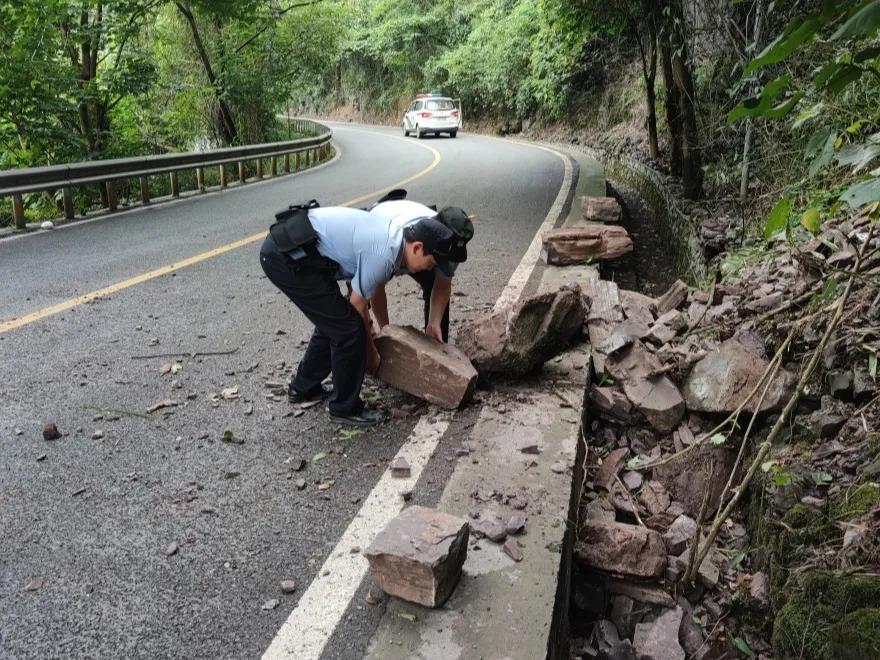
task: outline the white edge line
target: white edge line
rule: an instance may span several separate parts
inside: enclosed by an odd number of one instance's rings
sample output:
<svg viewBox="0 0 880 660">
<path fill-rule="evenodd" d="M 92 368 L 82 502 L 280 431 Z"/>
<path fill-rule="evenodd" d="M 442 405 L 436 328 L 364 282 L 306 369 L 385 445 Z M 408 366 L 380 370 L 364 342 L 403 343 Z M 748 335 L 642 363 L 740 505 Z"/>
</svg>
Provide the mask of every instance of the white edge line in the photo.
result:
<svg viewBox="0 0 880 660">
<path fill-rule="evenodd" d="M 557 156 L 563 161 L 564 169 L 563 181 L 556 198 L 548 213 L 507 284 L 494 305 L 493 311 L 497 312 L 507 307 L 513 306 L 519 299 L 540 257 L 542 242 L 542 234 L 553 227 L 561 215 L 573 183 L 573 169 L 569 157 L 559 152 L 544 146 L 529 144 L 524 145 L 549 152 Z"/>
<path fill-rule="evenodd" d="M 358 552 L 352 552 L 352 548 L 366 549 L 381 529 L 403 509 L 404 500 L 400 493 L 413 488 L 450 424 L 451 413 L 443 411 L 421 418 L 394 459 L 403 457 L 411 466 L 411 476 L 404 479 L 392 477 L 390 469 L 385 471 L 295 607 L 263 655 L 263 660 L 276 660 L 289 659 L 302 660 L 319 658 L 367 572 L 368 566 L 366 559 Z"/>
</svg>

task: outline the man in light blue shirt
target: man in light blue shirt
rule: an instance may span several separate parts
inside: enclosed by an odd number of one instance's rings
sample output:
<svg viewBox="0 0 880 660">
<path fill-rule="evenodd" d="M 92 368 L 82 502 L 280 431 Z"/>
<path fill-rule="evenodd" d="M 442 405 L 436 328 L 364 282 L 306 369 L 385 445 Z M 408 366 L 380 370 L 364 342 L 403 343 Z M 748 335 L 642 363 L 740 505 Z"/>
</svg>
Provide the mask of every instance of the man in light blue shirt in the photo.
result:
<svg viewBox="0 0 880 660">
<path fill-rule="evenodd" d="M 301 402 L 330 396 L 328 407 L 332 421 L 346 424 L 371 425 L 385 421 L 383 412 L 366 408 L 359 396 L 365 372 L 376 373 L 380 359 L 370 332 L 369 299 L 394 275 L 403 272 L 415 273 L 434 269 L 438 262 L 458 258 L 453 231 L 437 220 L 428 218 L 401 227 L 390 220 L 381 220 L 362 210 L 343 207 L 317 207 L 281 214 L 261 247 L 260 260 L 267 277 L 288 296 L 316 327 L 289 389 L 290 401 Z M 352 291 L 348 300 L 341 294 L 338 280 L 351 280 Z M 332 372 L 332 389 L 323 388 L 322 382 Z"/>
</svg>

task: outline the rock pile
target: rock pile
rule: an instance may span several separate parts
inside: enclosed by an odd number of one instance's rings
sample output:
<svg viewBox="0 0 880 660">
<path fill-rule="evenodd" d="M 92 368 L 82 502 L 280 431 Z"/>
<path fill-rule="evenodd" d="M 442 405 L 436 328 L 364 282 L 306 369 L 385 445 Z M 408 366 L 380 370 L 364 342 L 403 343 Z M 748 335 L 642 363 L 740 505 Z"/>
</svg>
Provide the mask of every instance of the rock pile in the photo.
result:
<svg viewBox="0 0 880 660">
<path fill-rule="evenodd" d="M 874 594 L 880 594 L 878 578 L 841 578 L 833 589 L 817 590 L 823 571 L 845 569 L 876 575 L 880 566 L 880 477 L 877 359 L 880 347 L 880 238 L 870 234 L 867 217 L 823 225 L 820 235 L 789 249 L 774 248 L 749 264 L 747 256 L 733 255 L 722 263 L 725 279 L 701 292 L 678 282 L 657 299 L 618 289 L 613 283 L 601 281 L 585 287 L 586 321 L 597 373 L 589 394 L 592 422 L 576 558 L 582 578 L 574 589 L 573 607 L 596 623 L 573 646 L 574 656 L 653 659 L 733 657 L 737 653 L 759 657 L 838 657 L 834 648 L 847 648 L 851 658 L 871 650 L 853 629 L 856 622 L 880 621 Z M 794 393 L 802 362 L 817 346 L 828 321 L 828 307 L 841 295 L 860 249 L 866 257 L 854 282 L 842 323 L 823 353 L 820 374 L 808 382 L 794 411 L 784 443 L 773 451 L 748 484 L 749 507 L 720 520 L 712 547 L 706 542 L 714 517 L 735 492 L 750 461 L 748 446 L 741 460 L 737 456 L 746 429 L 753 444 L 762 440 Z M 693 582 L 685 582 L 695 543 L 708 550 L 705 561 L 692 569 Z M 801 328 L 774 370 L 775 355 L 792 326 Z"/>
</svg>

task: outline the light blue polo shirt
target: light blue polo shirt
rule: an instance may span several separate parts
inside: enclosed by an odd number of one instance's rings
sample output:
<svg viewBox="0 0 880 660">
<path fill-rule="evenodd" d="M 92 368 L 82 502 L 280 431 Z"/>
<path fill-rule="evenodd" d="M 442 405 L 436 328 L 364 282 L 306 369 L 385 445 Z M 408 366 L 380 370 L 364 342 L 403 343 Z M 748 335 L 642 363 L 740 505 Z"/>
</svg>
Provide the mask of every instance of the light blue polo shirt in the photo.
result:
<svg viewBox="0 0 880 660">
<path fill-rule="evenodd" d="M 399 269 L 402 256 L 402 232 L 392 228 L 391 220 L 374 216 L 361 209 L 342 207 L 320 207 L 309 210 L 309 219 L 318 237 L 317 249 L 320 254 L 336 262 L 341 267 L 335 278 L 339 280 L 351 280 L 352 287 L 358 294 L 367 299 L 372 297 L 377 287 L 389 281 Z M 303 250 L 296 250 L 290 255 L 294 260 L 304 256 Z"/>
</svg>

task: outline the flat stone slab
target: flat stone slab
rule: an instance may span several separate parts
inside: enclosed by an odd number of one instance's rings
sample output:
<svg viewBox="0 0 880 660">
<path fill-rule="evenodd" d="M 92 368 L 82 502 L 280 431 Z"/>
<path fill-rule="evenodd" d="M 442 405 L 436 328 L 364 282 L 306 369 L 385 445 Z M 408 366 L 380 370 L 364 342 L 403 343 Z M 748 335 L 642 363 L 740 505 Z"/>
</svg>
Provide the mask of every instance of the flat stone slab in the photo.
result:
<svg viewBox="0 0 880 660">
<path fill-rule="evenodd" d="M 376 347 L 382 358 L 377 376 L 385 383 L 444 408 L 456 409 L 471 398 L 476 388 L 478 375 L 467 356 L 454 346 L 440 342 L 411 326 L 386 325 L 375 341 Z"/>
<path fill-rule="evenodd" d="M 541 257 L 546 264 L 562 266 L 583 263 L 589 259 L 611 260 L 633 251 L 633 243 L 625 228 L 615 225 L 592 224 L 565 228 L 553 229 L 543 232 Z"/>
<path fill-rule="evenodd" d="M 646 527 L 598 520 L 586 520 L 582 529 L 583 536 L 576 550 L 577 557 L 588 566 L 611 573 L 648 578 L 658 578 L 665 572 L 667 564 L 667 552 L 662 536 L 657 532 Z"/>
<path fill-rule="evenodd" d="M 458 582 L 467 553 L 468 523 L 466 519 L 456 517 L 440 511 L 420 506 L 413 506 L 404 510 L 381 531 L 364 553 L 369 563 L 369 571 L 375 583 L 385 592 L 405 600 L 431 607 L 438 607 L 446 601 Z"/>
</svg>

